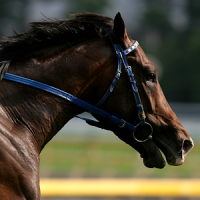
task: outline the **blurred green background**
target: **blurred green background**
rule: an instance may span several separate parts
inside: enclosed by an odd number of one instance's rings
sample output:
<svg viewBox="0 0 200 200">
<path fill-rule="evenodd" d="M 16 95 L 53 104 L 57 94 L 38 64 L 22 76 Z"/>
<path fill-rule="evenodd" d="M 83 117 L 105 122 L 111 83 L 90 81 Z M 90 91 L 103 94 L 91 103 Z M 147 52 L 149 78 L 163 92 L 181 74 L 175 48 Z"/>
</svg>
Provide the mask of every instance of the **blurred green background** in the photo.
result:
<svg viewBox="0 0 200 200">
<path fill-rule="evenodd" d="M 54 140 L 49 143 L 41 154 L 41 168 L 40 172 L 42 178 L 64 178 L 62 177 L 71 178 L 200 178 L 199 168 L 200 162 L 199 156 L 200 154 L 200 143 L 196 142 L 195 148 L 190 152 L 186 158 L 185 163 L 181 166 L 176 167 L 167 165 L 162 169 L 151 169 L 147 168 L 143 165 L 142 160 L 137 152 L 127 145 L 115 138 L 102 139 L 98 137 L 91 140 L 90 136 L 84 138 L 84 142 L 79 140 L 77 141 L 71 140 Z"/>
<path fill-rule="evenodd" d="M 28 27 L 27 22 L 40 20 L 46 17 L 51 18 L 68 18 L 69 13 L 92 12 L 109 16 L 114 18 L 118 11 L 122 13 L 128 32 L 132 38 L 138 40 L 140 44 L 150 59 L 158 68 L 160 83 L 167 99 L 170 103 L 181 121 L 194 139 L 195 146 L 186 158 L 185 162 L 182 166 L 176 167 L 166 166 L 163 170 L 153 169 L 148 169 L 143 166 L 142 161 L 137 152 L 122 142 L 111 133 L 91 128 L 78 120 L 73 120 L 46 146 L 41 155 L 41 177 L 170 177 L 175 178 L 180 177 L 199 178 L 198 167 L 200 163 L 199 159 L 200 153 L 199 133 L 200 125 L 200 108 L 199 104 L 200 100 L 200 65 L 200 0 L 100 0 L 96 1 L 92 0 L 6 0 L 0 0 L 0 39 L 12 34 L 12 28 L 19 32 L 25 31 Z"/>
</svg>

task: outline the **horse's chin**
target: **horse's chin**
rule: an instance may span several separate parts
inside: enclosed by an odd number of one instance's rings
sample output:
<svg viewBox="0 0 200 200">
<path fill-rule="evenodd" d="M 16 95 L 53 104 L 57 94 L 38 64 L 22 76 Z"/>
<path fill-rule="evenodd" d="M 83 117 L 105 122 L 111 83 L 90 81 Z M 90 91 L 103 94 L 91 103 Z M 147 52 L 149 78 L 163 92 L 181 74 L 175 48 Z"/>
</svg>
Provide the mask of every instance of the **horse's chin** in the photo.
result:
<svg viewBox="0 0 200 200">
<path fill-rule="evenodd" d="M 149 141 L 142 143 L 143 148 L 144 146 L 145 152 L 141 153 L 141 157 L 143 158 L 143 162 L 146 167 L 151 168 L 155 168 L 153 167 L 161 169 L 165 167 L 166 163 L 158 147 L 154 142 L 153 140 L 149 140 Z"/>
</svg>

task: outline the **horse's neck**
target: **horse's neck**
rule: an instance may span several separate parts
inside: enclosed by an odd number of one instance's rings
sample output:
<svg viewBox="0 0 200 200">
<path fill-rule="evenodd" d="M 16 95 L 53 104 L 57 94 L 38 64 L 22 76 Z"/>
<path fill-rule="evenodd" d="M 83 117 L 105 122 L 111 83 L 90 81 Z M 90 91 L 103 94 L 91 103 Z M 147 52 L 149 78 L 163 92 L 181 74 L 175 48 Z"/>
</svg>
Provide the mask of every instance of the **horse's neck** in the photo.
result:
<svg viewBox="0 0 200 200">
<path fill-rule="evenodd" d="M 25 61 L 25 63 L 18 63 L 13 66 L 10 66 L 9 72 L 30 78 L 53 86 L 68 92 L 77 97 L 95 104 L 103 94 L 106 91 L 101 89 L 100 93 L 97 93 L 97 86 L 103 68 L 108 65 L 106 56 L 102 53 L 105 49 L 105 42 L 101 42 L 97 43 L 93 41 L 88 41 L 86 45 L 82 45 L 66 50 L 59 50 L 57 54 L 53 51 L 45 56 L 41 57 L 41 52 L 35 54 L 32 59 Z M 1 96 L 1 105 L 5 113 L 14 123 L 27 128 L 27 132 L 32 134 L 37 142 L 39 150 L 40 151 L 49 140 L 63 127 L 65 123 L 79 113 L 83 111 L 82 109 L 54 95 L 26 86 L 13 83 L 3 82 L 0 84 Z M 111 80 L 108 80 L 109 85 Z"/>
</svg>

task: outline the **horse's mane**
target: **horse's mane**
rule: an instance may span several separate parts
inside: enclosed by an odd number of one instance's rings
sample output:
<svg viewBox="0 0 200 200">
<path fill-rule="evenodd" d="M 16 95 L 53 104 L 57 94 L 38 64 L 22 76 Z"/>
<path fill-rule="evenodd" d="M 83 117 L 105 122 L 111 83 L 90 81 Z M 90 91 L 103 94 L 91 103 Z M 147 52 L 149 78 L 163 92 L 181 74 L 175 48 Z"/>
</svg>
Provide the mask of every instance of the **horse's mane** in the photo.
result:
<svg viewBox="0 0 200 200">
<path fill-rule="evenodd" d="M 79 42 L 93 38 L 98 37 L 103 37 L 106 33 L 104 28 L 113 27 L 113 19 L 108 17 L 89 13 L 84 14 L 72 15 L 70 19 L 63 20 L 51 19 L 46 19 L 41 21 L 33 22 L 29 23 L 30 28 L 27 32 L 23 33 L 18 33 L 14 31 L 14 35 L 6 38 L 0 44 L 0 62 L 8 61 L 13 63 L 35 51 L 55 45 L 67 45 L 65 46 L 73 45 Z"/>
</svg>

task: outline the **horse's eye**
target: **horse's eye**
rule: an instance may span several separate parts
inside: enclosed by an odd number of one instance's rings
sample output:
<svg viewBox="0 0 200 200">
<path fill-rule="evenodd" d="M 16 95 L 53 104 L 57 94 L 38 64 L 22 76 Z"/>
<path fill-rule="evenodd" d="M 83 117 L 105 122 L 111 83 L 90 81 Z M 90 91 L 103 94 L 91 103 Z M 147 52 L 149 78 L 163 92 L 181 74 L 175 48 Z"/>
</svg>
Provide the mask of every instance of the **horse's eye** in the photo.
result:
<svg viewBox="0 0 200 200">
<path fill-rule="evenodd" d="M 156 82 L 156 75 L 153 73 L 150 73 L 146 74 L 146 81 Z"/>
</svg>

